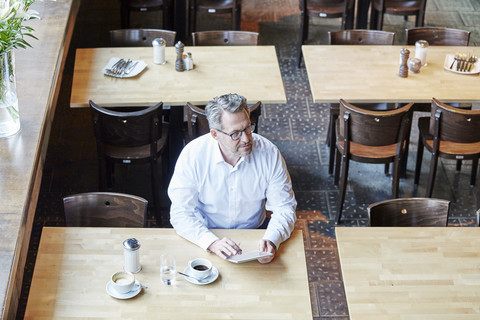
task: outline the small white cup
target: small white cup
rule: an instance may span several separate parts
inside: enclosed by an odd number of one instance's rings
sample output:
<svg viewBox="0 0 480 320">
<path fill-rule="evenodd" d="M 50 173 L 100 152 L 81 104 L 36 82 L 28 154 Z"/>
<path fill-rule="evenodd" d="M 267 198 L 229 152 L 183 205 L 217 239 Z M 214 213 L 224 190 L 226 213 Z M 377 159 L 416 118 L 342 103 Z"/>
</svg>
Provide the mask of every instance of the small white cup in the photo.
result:
<svg viewBox="0 0 480 320">
<path fill-rule="evenodd" d="M 117 272 L 112 275 L 111 279 L 112 283 L 112 287 L 119 293 L 126 293 L 130 291 L 134 288 L 135 282 L 135 278 L 133 274 L 128 272 Z"/>
<path fill-rule="evenodd" d="M 209 260 L 201 258 L 197 258 L 189 262 L 190 271 L 190 275 L 196 278 L 197 279 L 203 279 L 207 277 L 211 274 L 212 268 L 212 264 Z"/>
</svg>

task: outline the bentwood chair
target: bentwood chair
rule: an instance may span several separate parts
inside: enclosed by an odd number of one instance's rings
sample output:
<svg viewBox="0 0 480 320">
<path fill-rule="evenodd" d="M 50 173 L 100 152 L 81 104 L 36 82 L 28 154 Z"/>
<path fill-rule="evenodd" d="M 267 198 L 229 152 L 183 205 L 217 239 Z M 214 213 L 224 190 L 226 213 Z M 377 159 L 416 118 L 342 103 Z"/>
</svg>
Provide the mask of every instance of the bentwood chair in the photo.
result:
<svg viewBox="0 0 480 320">
<path fill-rule="evenodd" d="M 234 30 L 240 30 L 241 20 L 241 8 L 242 0 L 190 0 L 189 15 L 189 19 L 190 33 L 196 32 L 197 16 L 198 13 L 216 14 L 223 14 L 227 13 L 231 14 L 231 22 L 232 20 L 231 29 Z"/>
<path fill-rule="evenodd" d="M 480 227 L 480 210 L 479 208 L 476 212 L 476 226 L 479 227 Z"/>
<path fill-rule="evenodd" d="M 353 30 L 328 31 L 330 45 L 393 45 L 395 36 L 395 33 L 386 31 L 370 30 L 357 29 Z M 327 144 L 330 150 L 329 159 L 329 174 L 333 173 L 335 154 L 335 125 L 339 112 L 339 104 L 333 102 L 330 106 L 330 111 L 329 124 L 327 134 Z M 355 105 L 358 107 L 369 110 L 389 110 L 397 108 L 397 104 L 377 103 L 368 104 L 364 103 Z M 388 170 L 388 163 L 386 167 L 386 173 Z"/>
<path fill-rule="evenodd" d="M 426 0 L 372 0 L 371 8 L 370 21 L 370 29 L 380 30 L 383 28 L 384 14 L 397 15 L 405 16 L 404 17 L 406 21 L 409 15 L 416 15 L 416 20 L 415 27 L 421 27 L 424 25 L 424 21 L 426 4 Z"/>
<path fill-rule="evenodd" d="M 452 107 L 433 98 L 430 117 L 423 117 L 418 120 L 419 133 L 418 148 L 414 183 L 418 186 L 424 147 L 433 155 L 430 162 L 430 169 L 425 197 L 431 197 L 435 180 L 438 158 L 457 160 L 472 160 L 472 168 L 470 181 L 470 185 L 475 185 L 478 164 L 478 160 L 480 156 L 480 110 L 466 110 Z"/>
<path fill-rule="evenodd" d="M 310 18 L 314 18 L 318 17 L 325 18 L 342 18 L 341 29 L 353 29 L 355 0 L 299 0 L 300 16 L 300 32 L 297 47 L 297 64 L 299 68 L 302 60 L 302 45 L 305 44 L 308 39 L 309 27 Z"/>
<path fill-rule="evenodd" d="M 221 45 L 232 46 L 254 46 L 258 45 L 258 39 L 259 35 L 257 32 L 239 31 L 201 31 L 192 33 L 193 46 L 217 46 Z"/>
<path fill-rule="evenodd" d="M 121 28 L 130 28 L 130 18 L 131 12 L 140 12 L 163 11 L 163 28 L 169 28 L 173 27 L 173 23 L 170 18 L 173 17 L 173 3 L 169 0 L 120 0 L 121 12 Z"/>
<path fill-rule="evenodd" d="M 186 115 L 187 121 L 187 126 L 186 130 L 185 139 L 186 143 L 187 143 L 196 138 L 209 132 L 210 130 L 206 116 L 204 106 L 203 108 L 187 103 L 184 110 Z M 262 103 L 260 101 L 255 104 L 249 107 L 250 117 L 250 121 L 255 124 L 254 132 L 258 134 L 258 123 L 261 112 Z"/>
<path fill-rule="evenodd" d="M 436 27 L 419 27 L 417 28 L 406 29 L 406 33 L 407 45 L 414 45 L 416 41 L 421 40 L 426 40 L 430 45 L 451 46 L 468 46 L 471 32 L 466 30 L 448 28 Z"/>
<path fill-rule="evenodd" d="M 397 109 L 384 111 L 373 111 L 362 109 L 348 103 L 341 99 L 339 115 L 337 122 L 336 146 L 337 152 L 335 170 L 335 184 L 337 184 L 340 176 L 339 196 L 337 202 L 337 207 L 336 224 L 341 223 L 341 215 L 346 192 L 349 164 L 350 160 L 366 163 L 394 163 L 392 179 L 392 198 L 398 198 L 400 162 L 404 155 L 404 151 L 408 129 L 410 128 L 411 114 L 410 109 L 413 103 L 407 105 Z"/>
<path fill-rule="evenodd" d="M 87 192 L 68 196 L 63 199 L 65 215 L 66 227 L 135 227 L 140 228 L 146 226 L 146 218 L 148 202 L 146 199 L 133 195 L 120 193 L 106 192 Z"/>
<path fill-rule="evenodd" d="M 163 122 L 163 116 L 162 103 L 139 110 L 129 111 L 125 108 L 118 108 L 114 110 L 101 107 L 93 102 L 89 101 L 92 114 L 94 131 L 96 140 L 99 164 L 100 190 L 114 190 L 114 184 L 115 170 L 115 164 L 126 166 L 138 164 L 149 164 L 151 172 L 150 177 L 155 209 L 160 219 L 160 182 L 163 177 L 165 181 L 168 174 L 168 157 L 166 152 L 168 141 L 168 124 Z M 158 158 L 162 160 L 162 172 L 158 168 Z M 118 109 L 127 111 L 116 111 Z"/>
<path fill-rule="evenodd" d="M 174 31 L 158 29 L 119 29 L 115 30 L 110 30 L 110 37 L 111 45 L 115 47 L 148 47 L 152 46 L 152 41 L 156 38 L 163 38 L 165 41 L 167 46 L 173 46 L 175 43 L 176 32 Z"/>
<path fill-rule="evenodd" d="M 392 199 L 379 202 L 369 205 L 367 209 L 369 226 L 402 227 L 446 227 L 448 223 L 448 219 L 450 206 L 450 201 L 440 199 L 426 198 L 400 198 L 396 199 Z"/>
</svg>

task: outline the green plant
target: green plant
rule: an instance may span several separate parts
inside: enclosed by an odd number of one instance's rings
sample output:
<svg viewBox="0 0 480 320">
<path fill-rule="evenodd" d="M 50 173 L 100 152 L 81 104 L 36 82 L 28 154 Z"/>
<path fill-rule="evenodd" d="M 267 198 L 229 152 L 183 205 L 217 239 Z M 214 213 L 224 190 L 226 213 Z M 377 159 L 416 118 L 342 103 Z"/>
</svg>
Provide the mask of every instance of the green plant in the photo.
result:
<svg viewBox="0 0 480 320">
<path fill-rule="evenodd" d="M 30 5 L 36 1 L 34 0 L 0 0 L 0 54 L 10 51 L 16 48 L 21 48 L 32 47 L 24 38 L 25 36 L 37 39 L 33 34 L 34 29 L 32 27 L 22 24 L 26 21 L 39 18 L 38 13 L 32 10 L 29 10 Z"/>
</svg>

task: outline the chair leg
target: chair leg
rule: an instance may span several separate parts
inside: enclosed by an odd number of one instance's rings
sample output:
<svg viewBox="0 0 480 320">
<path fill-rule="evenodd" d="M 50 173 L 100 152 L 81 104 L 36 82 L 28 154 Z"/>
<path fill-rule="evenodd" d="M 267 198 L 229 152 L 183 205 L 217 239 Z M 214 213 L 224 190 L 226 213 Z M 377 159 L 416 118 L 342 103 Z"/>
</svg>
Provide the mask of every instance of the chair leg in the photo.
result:
<svg viewBox="0 0 480 320">
<path fill-rule="evenodd" d="M 345 198 L 347 182 L 348 175 L 349 161 L 348 157 L 346 155 L 342 156 L 342 161 L 341 178 L 339 190 L 339 196 L 337 202 L 337 212 L 335 222 L 335 224 L 340 224 L 341 220 L 341 214 L 343 209 L 343 205 Z"/>
<path fill-rule="evenodd" d="M 399 186 L 401 163 L 401 157 L 400 159 L 397 157 L 394 162 L 392 177 L 392 198 L 398 198 L 399 190 Z"/>
<path fill-rule="evenodd" d="M 159 180 L 160 178 L 158 168 L 158 162 L 153 160 L 150 162 L 151 168 L 151 172 L 152 192 L 154 204 L 155 215 L 157 222 L 161 222 L 160 199 L 160 195 Z M 162 178 L 163 180 L 163 175 Z"/>
<path fill-rule="evenodd" d="M 308 27 L 309 21 L 308 16 L 305 12 L 301 12 L 300 19 L 300 31 L 298 44 L 297 53 L 297 67 L 299 68 L 301 67 L 302 57 L 302 45 L 304 44 L 308 37 Z"/>
<path fill-rule="evenodd" d="M 189 36 L 191 36 L 191 33 L 196 31 L 196 14 L 197 14 L 195 6 L 192 5 L 190 8 L 189 13 L 189 26 L 190 32 Z"/>
<path fill-rule="evenodd" d="M 338 117 L 338 115 L 334 113 L 334 111 L 331 106 L 330 112 L 329 129 L 327 139 L 327 143 L 329 147 L 329 162 L 328 173 L 331 174 L 333 173 L 336 147 L 335 148 L 336 140 L 336 120 Z"/>
<path fill-rule="evenodd" d="M 480 159 L 476 158 L 472 160 L 472 169 L 470 183 L 471 186 L 475 186 L 476 178 L 477 174 L 478 160 Z"/>
<path fill-rule="evenodd" d="M 121 28 L 124 29 L 128 29 L 130 24 L 129 19 L 130 21 L 130 13 L 127 7 L 123 5 L 122 4 L 121 11 Z"/>
<path fill-rule="evenodd" d="M 377 21 L 379 13 L 374 7 L 372 3 L 370 17 L 370 29 L 375 30 L 377 25 Z"/>
<path fill-rule="evenodd" d="M 341 158 L 342 156 L 338 150 L 336 151 L 335 162 L 335 167 L 334 184 L 337 185 L 338 185 L 339 181 L 340 169 Z"/>
<path fill-rule="evenodd" d="M 456 163 L 456 170 L 457 172 L 461 171 L 462 164 L 462 160 L 457 160 Z"/>
<path fill-rule="evenodd" d="M 432 157 L 430 165 L 430 170 L 428 179 L 428 183 L 425 197 L 430 198 L 432 194 L 435 178 L 438 161 L 438 153 L 433 152 Z"/>
<path fill-rule="evenodd" d="M 235 30 L 241 30 L 241 5 L 239 4 L 235 9 L 235 13 L 234 13 L 236 16 Z"/>
<path fill-rule="evenodd" d="M 421 171 L 421 167 L 423 156 L 424 147 L 423 142 L 421 137 L 419 137 L 418 144 L 417 156 L 415 169 L 414 184 L 417 185 L 419 184 L 419 179 Z"/>
</svg>

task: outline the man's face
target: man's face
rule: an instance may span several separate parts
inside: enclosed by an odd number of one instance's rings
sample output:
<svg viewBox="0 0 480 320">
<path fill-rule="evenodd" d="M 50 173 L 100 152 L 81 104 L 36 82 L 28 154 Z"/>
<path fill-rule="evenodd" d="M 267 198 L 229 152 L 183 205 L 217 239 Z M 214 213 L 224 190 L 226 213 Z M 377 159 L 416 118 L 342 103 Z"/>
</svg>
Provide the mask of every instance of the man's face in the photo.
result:
<svg viewBox="0 0 480 320">
<path fill-rule="evenodd" d="M 234 142 L 227 134 L 231 134 L 237 131 L 242 131 L 250 125 L 249 113 L 245 111 L 235 113 L 225 112 L 224 110 L 222 117 L 222 130 L 225 134 L 216 130 L 212 130 L 212 134 L 219 144 L 222 152 L 226 158 L 239 157 L 245 156 L 251 153 L 253 145 L 252 133 L 248 134 L 243 132 L 240 139 Z"/>
</svg>

